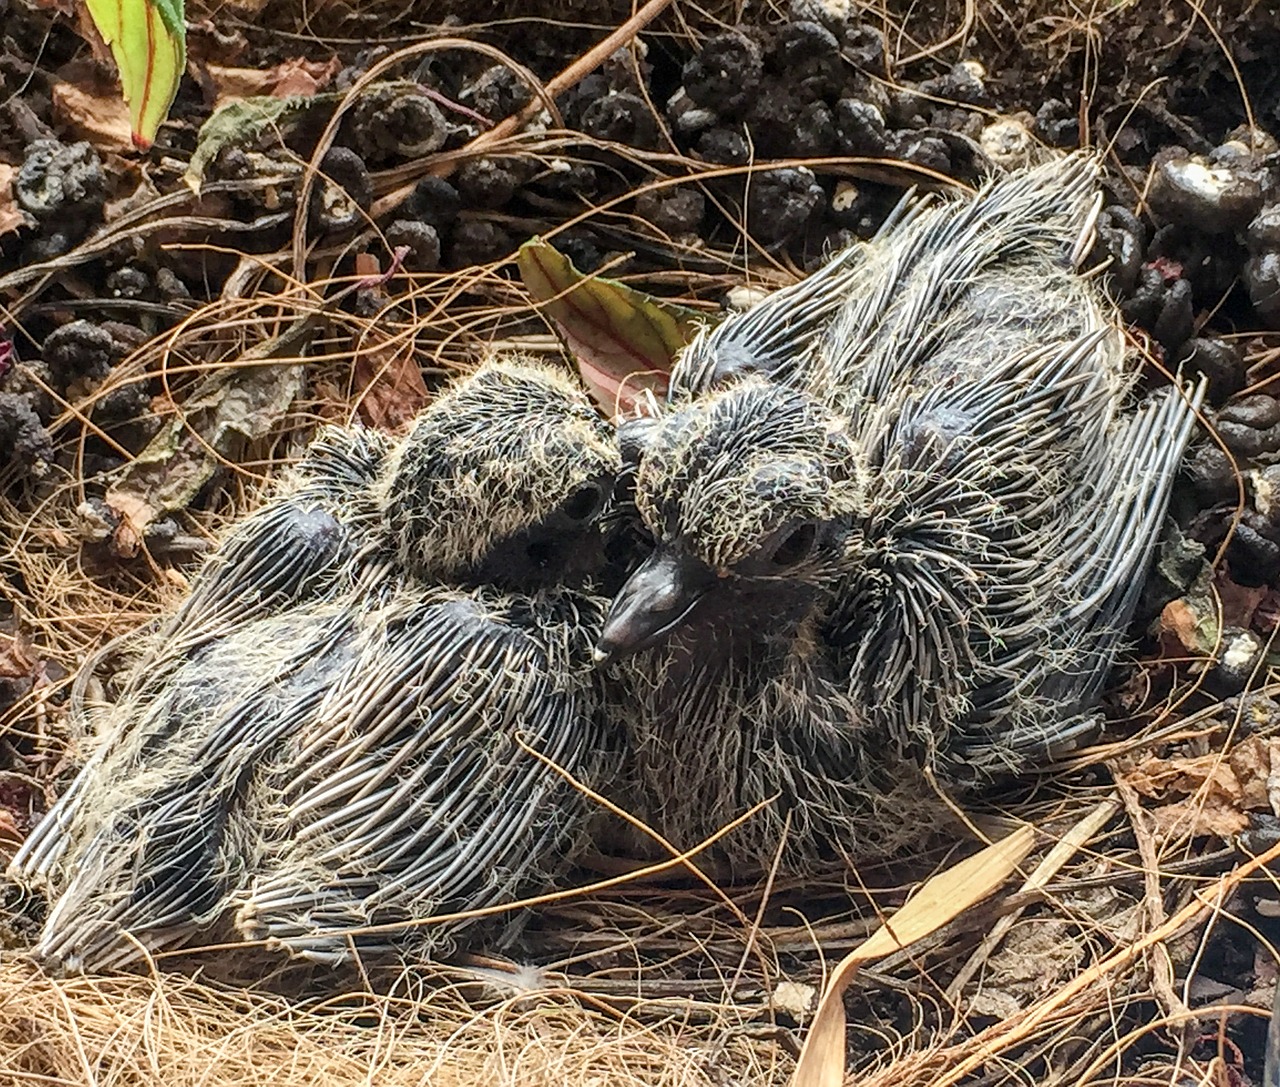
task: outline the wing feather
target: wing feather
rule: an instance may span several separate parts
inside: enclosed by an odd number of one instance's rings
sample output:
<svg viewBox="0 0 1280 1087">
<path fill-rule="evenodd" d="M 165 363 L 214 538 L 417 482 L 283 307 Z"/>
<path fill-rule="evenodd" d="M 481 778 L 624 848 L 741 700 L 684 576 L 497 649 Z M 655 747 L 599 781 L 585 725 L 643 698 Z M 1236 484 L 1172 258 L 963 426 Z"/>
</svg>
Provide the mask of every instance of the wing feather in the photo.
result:
<svg viewBox="0 0 1280 1087">
<path fill-rule="evenodd" d="M 240 904 L 236 923 L 246 935 L 278 941 L 293 953 L 327 961 L 350 954 L 351 940 L 370 948 L 387 944 L 387 934 L 360 936 L 360 928 L 497 904 L 543 885 L 560 869 L 583 831 L 585 809 L 581 797 L 552 769 L 520 748 L 518 737 L 572 773 L 582 773 L 601 746 L 588 688 L 566 672 L 545 640 L 558 637 L 553 623 L 517 625 L 499 607 L 476 596 L 420 607 L 397 604 L 350 668 L 350 677 L 273 772 L 283 795 L 279 825 L 267 836 L 281 844 Z M 445 948 L 463 925 L 423 928 L 420 935 L 432 949 Z"/>
</svg>

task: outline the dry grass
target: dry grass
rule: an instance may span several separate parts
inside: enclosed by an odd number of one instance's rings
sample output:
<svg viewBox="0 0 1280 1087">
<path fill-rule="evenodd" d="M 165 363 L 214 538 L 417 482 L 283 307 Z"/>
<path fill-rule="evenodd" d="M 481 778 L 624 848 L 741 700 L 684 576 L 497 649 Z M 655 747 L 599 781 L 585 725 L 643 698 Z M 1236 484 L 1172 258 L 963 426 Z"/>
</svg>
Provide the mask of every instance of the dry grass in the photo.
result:
<svg viewBox="0 0 1280 1087">
<path fill-rule="evenodd" d="M 0 966 L 0 1072 L 12 1082 L 96 1084 L 102 1087 L 210 1087 L 270 1084 L 274 1087 L 313 1087 L 320 1084 L 439 1085 L 517 1084 L 536 1085 L 637 1083 L 691 1087 L 724 1083 L 718 1072 L 731 1066 L 750 1082 L 769 1082 L 784 1069 L 774 1049 L 739 1033 L 672 1026 L 657 1029 L 634 1018 L 592 1010 L 564 991 L 514 997 L 477 1011 L 453 990 L 406 982 L 389 994 L 352 993 L 303 1010 L 284 1000 L 208 985 L 171 973 L 147 978 L 52 980 L 19 962 Z"/>
</svg>

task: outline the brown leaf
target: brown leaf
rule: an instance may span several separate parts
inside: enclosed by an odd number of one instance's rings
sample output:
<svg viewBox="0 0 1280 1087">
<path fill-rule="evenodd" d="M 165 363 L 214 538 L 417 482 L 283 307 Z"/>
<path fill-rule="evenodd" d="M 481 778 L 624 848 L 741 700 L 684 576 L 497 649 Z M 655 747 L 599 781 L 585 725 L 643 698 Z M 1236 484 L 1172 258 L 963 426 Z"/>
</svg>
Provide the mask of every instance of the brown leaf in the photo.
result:
<svg viewBox="0 0 1280 1087">
<path fill-rule="evenodd" d="M 695 333 L 697 315 L 694 311 L 655 299 L 614 280 L 584 276 L 549 243 L 536 239 L 522 245 L 517 258 L 522 280 L 541 311 L 551 318 L 578 366 L 587 388 L 606 415 L 613 418 L 643 407 L 646 393 L 664 397 L 674 359 Z"/>
<path fill-rule="evenodd" d="M 297 96 L 310 97 L 325 87 L 341 69 L 341 63 L 336 56 L 324 62 L 296 58 L 288 59 L 268 69 L 230 67 L 212 64 L 206 66 L 206 71 L 217 93 L 215 108 L 232 99 L 266 96 L 283 98 Z"/>
<path fill-rule="evenodd" d="M 34 226 L 36 222 L 17 205 L 14 189 L 14 180 L 19 168 L 0 161 L 0 237 L 25 226 Z"/>
<path fill-rule="evenodd" d="M 111 88 L 101 92 L 87 85 L 61 80 L 53 84 L 52 91 L 53 112 L 56 120 L 78 137 L 87 141 L 100 150 L 116 151 L 131 150 L 133 146 L 129 110 L 117 89 Z"/>
<path fill-rule="evenodd" d="M 1200 630 L 1202 619 L 1191 607 L 1186 598 L 1170 601 L 1162 610 L 1159 620 L 1159 633 L 1171 635 L 1182 648 L 1191 653 L 1200 653 L 1204 651 L 1201 642 Z"/>
<path fill-rule="evenodd" d="M 1175 839 L 1209 837 L 1229 841 L 1249 827 L 1249 819 L 1247 814 L 1228 803 L 1223 803 L 1220 798 L 1190 798 L 1153 809 L 1150 813 L 1153 833 L 1162 844 Z"/>
<path fill-rule="evenodd" d="M 362 389 L 357 405 L 358 416 L 369 426 L 395 432 L 404 429 L 430 399 L 412 341 L 402 341 L 362 347 L 355 360 L 354 375 L 358 388 Z"/>
<path fill-rule="evenodd" d="M 1157 803 L 1147 808 L 1155 834 L 1165 842 L 1174 837 L 1214 837 L 1229 839 L 1248 827 L 1248 811 L 1271 811 L 1271 801 L 1267 785 L 1274 755 L 1280 744 L 1273 738 L 1251 736 L 1237 744 L 1228 754 L 1216 751 L 1193 757 L 1162 758 L 1148 753 L 1127 766 L 1117 765 L 1118 776 L 1139 794 Z"/>
<path fill-rule="evenodd" d="M 1266 586 L 1256 587 L 1242 586 L 1231 579 L 1223 569 L 1215 578 L 1214 585 L 1221 603 L 1223 626 L 1248 629 L 1259 606 L 1267 596 L 1269 591 Z"/>
<path fill-rule="evenodd" d="M 0 678 L 26 678 L 34 676 L 40 665 L 39 659 L 33 651 L 29 637 L 20 633 L 0 633 Z"/>
<path fill-rule="evenodd" d="M 18 826 L 13 813 L 4 808 L 0 808 L 0 855 L 10 860 L 24 840 L 25 836 Z"/>
</svg>

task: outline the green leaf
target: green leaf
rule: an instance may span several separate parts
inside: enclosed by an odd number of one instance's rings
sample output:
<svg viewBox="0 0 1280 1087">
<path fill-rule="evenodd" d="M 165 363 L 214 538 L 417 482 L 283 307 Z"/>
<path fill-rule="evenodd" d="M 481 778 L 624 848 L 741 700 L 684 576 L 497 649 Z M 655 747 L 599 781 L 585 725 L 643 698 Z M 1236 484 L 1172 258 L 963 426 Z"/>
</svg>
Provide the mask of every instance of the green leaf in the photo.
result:
<svg viewBox="0 0 1280 1087">
<path fill-rule="evenodd" d="M 185 64 L 185 25 L 183 0 L 84 0 L 90 16 L 117 61 L 124 98 L 130 109 L 133 143 L 141 149 L 149 148 L 175 97 Z"/>
<path fill-rule="evenodd" d="M 283 127 L 290 118 L 319 104 L 335 101 L 341 95 L 322 94 L 311 96 L 291 96 L 283 98 L 265 95 L 231 101 L 218 108 L 202 125 L 183 181 L 198 195 L 208 166 L 223 148 L 230 146 L 242 146 L 255 142 L 262 132 Z"/>
<path fill-rule="evenodd" d="M 614 280 L 585 276 L 551 244 L 536 238 L 522 245 L 517 260 L 523 283 L 543 313 L 551 319 L 576 360 L 585 384 L 607 416 L 613 417 L 627 413 L 649 392 L 659 397 L 665 395 L 674 359 L 695 333 L 701 315 L 692 309 L 661 301 Z"/>
</svg>

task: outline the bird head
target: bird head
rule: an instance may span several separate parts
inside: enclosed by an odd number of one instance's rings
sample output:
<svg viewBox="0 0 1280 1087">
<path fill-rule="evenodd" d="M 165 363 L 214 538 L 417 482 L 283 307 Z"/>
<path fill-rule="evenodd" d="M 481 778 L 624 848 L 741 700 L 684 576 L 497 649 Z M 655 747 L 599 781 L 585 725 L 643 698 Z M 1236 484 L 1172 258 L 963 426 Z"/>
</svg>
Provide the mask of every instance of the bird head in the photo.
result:
<svg viewBox="0 0 1280 1087">
<path fill-rule="evenodd" d="M 841 425 L 809 397 L 751 376 L 668 415 L 646 430 L 634 484 L 636 509 L 656 546 L 618 593 L 596 652 L 600 659 L 611 659 L 658 644 L 683 626 L 709 624 L 720 634 L 730 629 L 767 637 L 799 623 L 840 575 L 848 538 L 848 513 L 860 492 L 858 459 Z"/>
<path fill-rule="evenodd" d="M 491 361 L 441 395 L 422 414 L 393 455 L 384 481 L 383 512 L 403 567 L 420 576 L 455 581 L 487 582 L 518 589 L 578 581 L 597 572 L 604 561 L 601 527 L 620 464 L 614 434 L 567 372 L 530 363 L 505 359 Z"/>
</svg>

